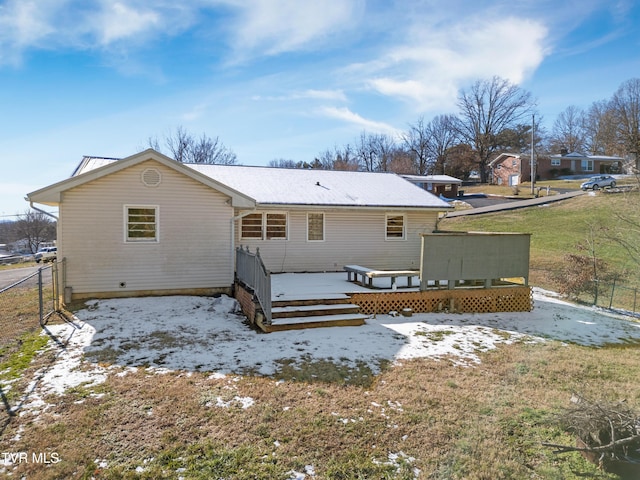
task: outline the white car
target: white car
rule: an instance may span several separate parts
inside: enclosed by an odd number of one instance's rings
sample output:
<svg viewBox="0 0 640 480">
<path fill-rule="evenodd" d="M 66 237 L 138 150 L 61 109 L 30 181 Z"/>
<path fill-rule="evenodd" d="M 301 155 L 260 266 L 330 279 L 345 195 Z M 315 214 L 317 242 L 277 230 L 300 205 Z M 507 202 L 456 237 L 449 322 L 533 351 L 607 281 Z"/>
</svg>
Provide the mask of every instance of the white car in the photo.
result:
<svg viewBox="0 0 640 480">
<path fill-rule="evenodd" d="M 605 175 L 601 175 L 592 177 L 587 181 L 581 184 L 581 189 L 584 190 L 590 189 L 595 190 L 606 187 L 613 188 L 616 186 L 616 180 L 611 176 Z"/>
<path fill-rule="evenodd" d="M 47 247 L 39 250 L 34 256 L 36 263 L 40 263 L 41 260 L 44 263 L 55 261 L 57 254 L 57 247 Z"/>
</svg>

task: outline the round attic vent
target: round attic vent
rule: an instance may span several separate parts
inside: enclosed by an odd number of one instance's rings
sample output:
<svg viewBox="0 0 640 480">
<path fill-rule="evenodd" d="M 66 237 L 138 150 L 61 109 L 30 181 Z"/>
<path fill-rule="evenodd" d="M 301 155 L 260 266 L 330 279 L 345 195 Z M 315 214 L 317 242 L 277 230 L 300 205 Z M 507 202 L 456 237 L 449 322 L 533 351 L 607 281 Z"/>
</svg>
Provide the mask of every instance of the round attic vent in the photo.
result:
<svg viewBox="0 0 640 480">
<path fill-rule="evenodd" d="M 161 182 L 161 173 L 157 169 L 153 168 L 146 168 L 142 173 L 142 182 L 145 186 L 150 187 L 157 187 Z"/>
</svg>

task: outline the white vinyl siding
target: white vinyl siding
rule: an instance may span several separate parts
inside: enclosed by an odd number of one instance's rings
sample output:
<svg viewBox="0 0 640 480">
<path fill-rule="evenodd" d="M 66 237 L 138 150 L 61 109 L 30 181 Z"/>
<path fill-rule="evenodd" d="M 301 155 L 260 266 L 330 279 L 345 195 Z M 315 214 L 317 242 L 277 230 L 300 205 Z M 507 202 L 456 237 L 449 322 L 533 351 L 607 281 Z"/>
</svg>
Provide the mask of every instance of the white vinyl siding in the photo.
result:
<svg viewBox="0 0 640 480">
<path fill-rule="evenodd" d="M 325 228 L 324 221 L 324 213 L 307 213 L 307 239 L 309 242 L 320 241 L 324 241 L 324 232 Z"/>
<path fill-rule="evenodd" d="M 309 272 L 342 271 L 344 265 L 357 264 L 372 268 L 383 269 L 419 269 L 421 241 L 420 233 L 430 233 L 434 231 L 438 214 L 434 211 L 418 210 L 398 213 L 404 216 L 405 241 L 387 241 L 385 236 L 386 214 L 384 210 L 362 208 L 358 209 L 340 209 L 324 210 L 324 241 L 308 241 L 308 214 L 312 213 L 302 207 L 288 211 L 288 241 L 282 242 L 253 239 L 240 239 L 240 222 L 236 222 L 236 244 L 248 247 L 253 251 L 258 247 L 267 268 L 272 272 Z M 237 210 L 236 215 L 243 213 Z"/>
<path fill-rule="evenodd" d="M 59 258 L 66 257 L 66 285 L 73 288 L 73 294 L 131 294 L 138 291 L 160 292 L 165 291 L 230 287 L 233 282 L 231 248 L 231 220 L 234 210 L 227 202 L 229 197 L 152 160 L 131 167 L 64 192 L 60 208 L 59 237 Z M 126 207 L 156 207 L 158 242 L 126 242 L 127 220 L 122 220 Z M 146 187 L 141 180 L 142 172 L 148 168 L 156 168 L 162 175 L 162 183 L 153 187 Z"/>
<path fill-rule="evenodd" d="M 155 242 L 159 241 L 157 220 L 158 216 L 158 206 L 125 206 L 125 210 L 124 214 L 126 225 L 125 230 L 126 234 L 125 239 L 126 242 Z"/>
<path fill-rule="evenodd" d="M 385 219 L 386 223 L 386 231 L 385 235 L 387 240 L 405 240 L 405 219 L 404 215 L 400 214 L 387 214 Z"/>
</svg>

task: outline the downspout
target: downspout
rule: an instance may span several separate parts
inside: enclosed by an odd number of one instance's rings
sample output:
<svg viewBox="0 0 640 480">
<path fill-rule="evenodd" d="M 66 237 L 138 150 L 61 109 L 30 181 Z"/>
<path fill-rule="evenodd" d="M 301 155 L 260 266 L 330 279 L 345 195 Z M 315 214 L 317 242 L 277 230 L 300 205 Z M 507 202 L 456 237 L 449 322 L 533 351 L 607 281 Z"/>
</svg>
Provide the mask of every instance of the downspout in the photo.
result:
<svg viewBox="0 0 640 480">
<path fill-rule="evenodd" d="M 231 242 L 231 246 L 230 265 L 232 277 L 234 277 L 235 273 L 235 222 L 250 214 L 255 213 L 256 209 L 255 206 L 253 209 L 240 214 L 230 219 L 231 229 L 230 227 Z"/>
<path fill-rule="evenodd" d="M 31 200 L 27 197 L 23 198 L 27 201 L 29 201 L 30 207 L 38 212 L 53 218 L 57 221 L 59 220 L 57 216 L 54 215 L 39 208 L 34 206 L 33 201 Z"/>
</svg>

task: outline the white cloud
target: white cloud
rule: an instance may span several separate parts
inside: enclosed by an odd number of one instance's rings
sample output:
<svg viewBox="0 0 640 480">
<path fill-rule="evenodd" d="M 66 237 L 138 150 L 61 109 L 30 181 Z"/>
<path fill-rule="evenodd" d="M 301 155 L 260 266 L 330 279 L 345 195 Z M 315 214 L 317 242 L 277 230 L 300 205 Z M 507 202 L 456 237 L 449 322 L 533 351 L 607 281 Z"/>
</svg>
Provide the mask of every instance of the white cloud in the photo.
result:
<svg viewBox="0 0 640 480">
<path fill-rule="evenodd" d="M 509 17 L 497 20 L 476 17 L 466 19 L 442 28 L 416 27 L 410 29 L 406 39 L 403 43 L 390 49 L 378 59 L 368 63 L 352 65 L 349 70 L 351 75 L 363 77 L 366 86 L 384 95 L 395 97 L 411 103 L 419 110 L 453 107 L 458 89 L 471 80 L 498 75 L 516 84 L 522 82 L 542 61 L 547 52 L 545 42 L 548 31 L 542 23 L 531 20 Z"/>
<path fill-rule="evenodd" d="M 156 35 L 172 35 L 193 25 L 199 5 L 182 6 L 161 0 L 9 0 L 0 7 L 0 64 L 18 63 L 24 52 L 33 49 L 65 49 L 84 50 L 99 47 L 104 49 L 127 40 L 127 46 L 141 44 Z"/>
<path fill-rule="evenodd" d="M 382 133 L 394 136 L 398 136 L 399 132 L 396 128 L 386 123 L 367 119 L 345 107 L 340 108 L 336 107 L 322 107 L 316 111 L 321 115 L 343 121 L 347 123 L 355 125 L 369 132 L 376 133 Z"/>
<path fill-rule="evenodd" d="M 114 42 L 155 30 L 163 25 L 161 14 L 148 8 L 136 8 L 119 1 L 104 1 L 101 10 L 96 17 L 94 23 L 98 27 L 96 32 L 99 32 L 99 40 L 102 45 L 108 45 Z"/>
<path fill-rule="evenodd" d="M 317 44 L 324 44 L 328 38 L 354 27 L 363 13 L 364 7 L 364 0 L 333 0 L 329 2 L 302 2 L 298 0 L 223 0 L 222 2 L 239 10 L 239 15 L 230 30 L 235 38 L 234 46 L 239 56 L 249 52 L 256 52 L 271 55 L 305 49 Z"/>
<path fill-rule="evenodd" d="M 338 89 L 336 90 L 324 90 L 309 89 L 302 91 L 298 91 L 285 95 L 269 96 L 255 95 L 251 98 L 257 101 L 261 100 L 278 101 L 301 100 L 309 99 L 314 100 L 332 100 L 342 102 L 346 102 L 347 98 L 343 90 Z"/>
</svg>

